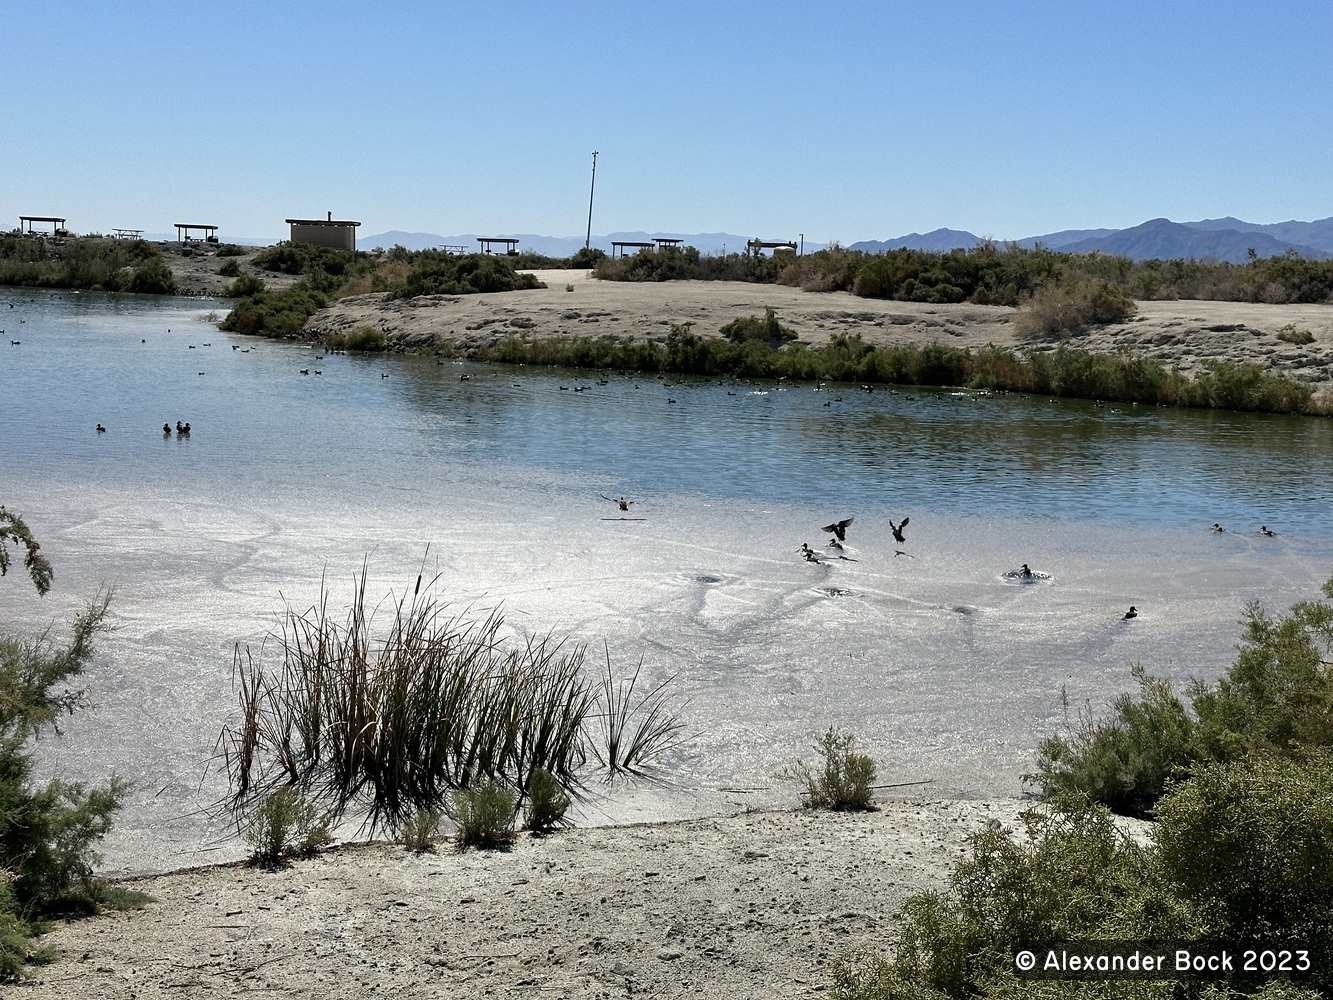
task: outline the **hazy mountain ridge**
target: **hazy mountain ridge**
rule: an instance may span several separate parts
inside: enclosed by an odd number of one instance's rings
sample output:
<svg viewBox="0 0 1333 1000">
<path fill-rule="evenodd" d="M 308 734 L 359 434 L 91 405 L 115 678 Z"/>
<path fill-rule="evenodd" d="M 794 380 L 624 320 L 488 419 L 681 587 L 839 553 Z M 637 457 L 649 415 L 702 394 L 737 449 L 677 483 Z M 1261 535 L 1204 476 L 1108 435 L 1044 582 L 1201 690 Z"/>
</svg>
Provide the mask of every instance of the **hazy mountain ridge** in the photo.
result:
<svg viewBox="0 0 1333 1000">
<path fill-rule="evenodd" d="M 1039 244 L 1053 250 L 1072 253 L 1099 252 L 1129 257 L 1136 260 L 1192 258 L 1244 263 L 1251 248 L 1261 257 L 1279 256 L 1292 249 L 1304 257 L 1319 259 L 1333 258 L 1333 218 L 1308 222 L 1289 222 L 1274 224 L 1252 224 L 1231 217 L 1194 223 L 1175 223 L 1165 219 L 1155 219 L 1125 230 L 1069 230 L 1015 240 L 1018 245 L 1031 248 Z M 864 241 L 851 244 L 849 249 L 877 252 L 904 247 L 940 253 L 957 248 L 971 249 L 983 240 L 967 231 L 940 229 L 923 235 L 915 233 L 890 241 Z"/>
<path fill-rule="evenodd" d="M 1029 249 L 1039 244 L 1055 251 L 1078 253 L 1097 252 L 1125 256 L 1136 260 L 1192 258 L 1244 263 L 1251 248 L 1261 257 L 1278 256 L 1292 250 L 1307 258 L 1322 259 L 1333 257 L 1333 217 L 1317 221 L 1256 224 L 1229 217 L 1188 223 L 1157 219 L 1126 229 L 1067 230 L 1011 241 Z M 741 251 L 751 237 L 730 233 L 695 233 L 624 231 L 592 236 L 591 245 L 611 254 L 613 242 L 650 242 L 656 237 L 680 239 L 707 255 Z M 924 234 L 912 233 L 894 239 L 861 241 L 850 244 L 847 249 L 878 253 L 903 247 L 941 253 L 957 248 L 971 249 L 984 239 L 966 231 L 941 228 Z M 447 245 L 479 249 L 477 233 L 446 236 L 394 230 L 357 239 L 360 249 L 401 245 L 412 251 Z M 518 239 L 518 248 L 553 257 L 569 257 L 584 246 L 583 237 L 556 237 L 524 233 L 486 234 Z M 808 252 L 822 249 L 828 244 L 806 241 L 803 248 Z M 767 234 L 764 239 L 786 238 Z"/>
</svg>

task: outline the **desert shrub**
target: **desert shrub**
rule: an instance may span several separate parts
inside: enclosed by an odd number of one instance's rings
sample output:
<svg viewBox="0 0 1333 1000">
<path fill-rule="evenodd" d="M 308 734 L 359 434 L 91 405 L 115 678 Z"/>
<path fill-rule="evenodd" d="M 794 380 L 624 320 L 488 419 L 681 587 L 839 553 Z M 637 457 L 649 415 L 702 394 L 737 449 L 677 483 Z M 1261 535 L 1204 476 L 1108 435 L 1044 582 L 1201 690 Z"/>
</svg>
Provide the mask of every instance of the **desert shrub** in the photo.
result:
<svg viewBox="0 0 1333 1000">
<path fill-rule="evenodd" d="M 220 740 L 233 790 L 232 808 L 243 812 L 250 802 L 285 784 L 300 784 L 335 821 L 354 808 L 371 832 L 383 829 L 395 834 L 420 811 L 446 808 L 449 792 L 490 781 L 519 795 L 526 793 L 535 769 L 546 769 L 567 791 L 580 785 L 595 725 L 607 715 L 599 684 L 584 672 L 585 647 L 547 635 L 511 643 L 500 639 L 505 619 L 497 610 L 478 622 L 448 611 L 429 586 L 394 602 L 387 629 L 378 629 L 366 602 L 364 569 L 344 622 L 330 614 L 326 590 L 317 605 L 303 612 L 288 608 L 269 648 L 279 649 L 282 661 L 275 669 L 237 649 L 239 719 L 226 725 Z M 631 734 L 614 763 L 623 770 L 643 771 L 653 763 L 652 753 L 665 753 L 679 727 L 657 695 L 633 703 L 624 730 Z"/>
<path fill-rule="evenodd" d="M 385 333 L 367 325 L 361 325 L 346 334 L 331 334 L 325 337 L 325 342 L 330 348 L 344 350 L 367 352 L 381 352 L 387 348 L 387 337 Z"/>
<path fill-rule="evenodd" d="M 767 307 L 763 318 L 753 315 L 733 320 L 722 326 L 719 331 L 723 337 L 734 343 L 759 342 L 775 348 L 798 337 L 792 329 L 780 325 L 773 307 Z"/>
<path fill-rule="evenodd" d="M 98 859 L 94 846 L 111 828 L 111 819 L 130 787 L 115 777 L 100 788 L 54 779 L 39 787 L 32 783 L 35 762 L 28 745 L 48 730 L 58 732 L 61 721 L 87 705 L 86 691 L 77 687 L 78 678 L 92 662 L 95 636 L 105 631 L 111 595 L 103 592 L 74 620 L 68 644 L 57 644 L 48 630 L 31 640 L 0 634 L 0 976 L 11 976 L 42 953 L 30 943 L 44 916 L 90 914 L 114 901 L 92 874 Z M 10 544 L 24 550 L 24 566 L 39 594 L 48 593 L 53 577 L 52 568 L 22 518 L 0 506 L 0 576 L 11 566 Z"/>
<path fill-rule="evenodd" d="M 822 766 L 813 767 L 804 760 L 797 760 L 779 773 L 782 777 L 797 781 L 802 788 L 803 807 L 841 811 L 867 810 L 872 808 L 872 787 L 877 772 L 873 758 L 855 752 L 855 736 L 849 732 L 840 732 L 830 727 L 814 747 L 823 757 Z"/>
<path fill-rule="evenodd" d="M 1045 739 L 1037 753 L 1037 772 L 1027 777 L 1040 785 L 1046 798 L 1061 799 L 1083 797 L 1129 815 L 1147 815 L 1159 799 L 1173 773 L 1188 764 L 1193 756 L 1193 721 L 1168 682 L 1149 676 L 1140 664 L 1131 669 L 1140 689 L 1138 701 L 1126 693 L 1117 698 L 1111 719 L 1096 719 L 1086 706 L 1068 736 Z"/>
<path fill-rule="evenodd" d="M 329 819 L 294 786 L 288 785 L 275 789 L 264 796 L 245 819 L 242 836 L 252 850 L 252 863 L 276 867 L 290 857 L 310 857 L 332 842 Z"/>
<path fill-rule="evenodd" d="M 1325 747 L 1283 754 L 1262 750 L 1233 762 L 1206 762 L 1159 803 L 1154 837 L 1164 873 L 1176 893 L 1188 900 L 1200 923 L 1218 938 L 1235 940 L 1292 939 L 1307 943 L 1321 955 L 1333 954 L 1333 862 L 1333 751 Z M 1324 969 L 1325 982 L 1333 986 L 1333 972 Z"/>
<path fill-rule="evenodd" d="M 372 266 L 369 255 L 359 251 L 319 247 L 303 243 L 281 242 L 258 253 L 253 260 L 254 266 L 264 270 L 299 275 L 318 269 L 332 275 L 345 275 L 358 269 Z"/>
<path fill-rule="evenodd" d="M 1312 386 L 1274 373 L 1256 364 L 1211 360 L 1204 363 L 1204 370 L 1198 374 L 1186 391 L 1191 405 L 1260 412 L 1304 412 L 1310 408 L 1314 390 Z"/>
<path fill-rule="evenodd" d="M 440 813 L 433 809 L 421 809 L 410 816 L 403 825 L 401 833 L 402 844 L 409 850 L 418 853 L 431 850 L 434 840 L 439 836 Z"/>
<path fill-rule="evenodd" d="M 404 280 L 391 286 L 388 290 L 386 298 L 390 300 L 435 294 L 466 294 L 540 288 L 544 285 L 533 274 L 517 272 L 511 262 L 505 258 L 487 254 L 449 255 L 432 251 L 422 251 L 415 255 L 413 263 Z"/>
<path fill-rule="evenodd" d="M 1279 340 L 1295 345 L 1307 345 L 1316 341 L 1313 333 L 1307 329 L 1297 329 L 1294 324 L 1288 323 L 1281 327 L 1275 334 Z"/>
<path fill-rule="evenodd" d="M 299 335 L 307 319 L 328 304 L 327 296 L 299 283 L 284 291 L 262 290 L 239 299 L 218 327 L 224 331 L 278 338 L 293 338 Z"/>
<path fill-rule="evenodd" d="M 247 252 L 247 248 L 233 244 L 220 244 L 214 254 L 219 257 L 235 257 L 244 256 Z"/>
<path fill-rule="evenodd" d="M 1195 743 L 1199 756 L 1212 759 L 1232 759 L 1254 751 L 1289 752 L 1291 747 L 1333 747 L 1333 604 L 1333 578 L 1321 586 L 1325 600 L 1296 602 L 1285 614 L 1271 615 L 1257 601 L 1246 605 L 1236 660 L 1215 685 L 1195 684 L 1191 690 L 1193 708 L 1198 717 Z"/>
<path fill-rule="evenodd" d="M 549 832 L 564 824 L 566 812 L 571 804 L 570 796 L 552 774 L 544 768 L 534 768 L 529 781 L 527 792 L 527 808 L 525 828 L 537 834 Z"/>
<path fill-rule="evenodd" d="M 1051 800 L 1082 796 L 1126 813 L 1144 815 L 1152 810 L 1173 776 L 1179 777 L 1203 762 L 1237 760 L 1256 753 L 1286 756 L 1312 748 L 1333 747 L 1333 607 L 1326 601 L 1301 601 L 1283 615 L 1272 616 L 1256 603 L 1247 604 L 1237 658 L 1216 684 L 1191 683 L 1188 710 L 1166 682 L 1149 676 L 1140 665 L 1132 669 L 1141 689 L 1137 700 L 1126 694 L 1116 700 L 1110 719 L 1095 720 L 1086 711 L 1068 734 L 1047 739 L 1038 750 L 1036 773 L 1026 776 Z M 1325 598 L 1333 598 L 1332 580 L 1322 585 Z"/>
<path fill-rule="evenodd" d="M 218 267 L 216 273 L 221 276 L 237 278 L 242 274 L 238 261 L 231 259 L 226 261 Z"/>
<path fill-rule="evenodd" d="M 600 249 L 591 247 L 585 247 L 578 250 L 569 260 L 570 268 L 589 269 L 597 267 L 604 261 L 608 259 L 608 255 Z"/>
<path fill-rule="evenodd" d="M 245 274 L 238 277 L 223 290 L 224 297 L 233 297 L 237 298 L 257 295 L 265 290 L 265 282 L 260 278 L 253 275 Z M 239 274 L 239 270 L 233 260 L 232 266 Z"/>
<path fill-rule="evenodd" d="M 595 266 L 594 277 L 604 280 L 637 281 L 693 280 L 719 280 L 774 283 L 791 257 L 766 257 L 745 252 L 703 257 L 695 247 L 667 247 L 645 251 L 615 259 L 604 259 Z"/>
<path fill-rule="evenodd" d="M 1061 988 L 1060 996 L 1078 996 L 1076 982 L 1020 984 L 1012 974 L 1013 948 L 1022 942 L 1184 937 L 1190 919 L 1173 900 L 1160 907 L 1153 900 L 1161 884 L 1150 853 L 1119 832 L 1104 809 L 1067 813 L 1033 811 L 1026 816 L 1026 832 L 1018 838 L 1001 829 L 987 828 L 970 836 L 970 852 L 954 866 L 946 893 L 927 892 L 908 899 L 893 959 L 844 957 L 835 969 L 835 997 L 852 998 L 1039 996 L 1053 985 Z"/>
<path fill-rule="evenodd" d="M 1123 321 L 1138 311 L 1133 301 L 1123 290 L 1103 279 L 1090 279 L 1071 286 L 1050 287 L 1038 292 L 1031 300 L 1019 308 L 1013 320 L 1017 330 L 1025 336 L 1047 337 L 1070 333 L 1087 326 Z"/>
<path fill-rule="evenodd" d="M 456 842 L 460 850 L 468 847 L 499 848 L 511 844 L 515 838 L 513 826 L 518 800 L 513 792 L 495 781 L 487 779 L 474 786 L 454 791 L 446 800 L 446 812 L 457 828 Z"/>
</svg>

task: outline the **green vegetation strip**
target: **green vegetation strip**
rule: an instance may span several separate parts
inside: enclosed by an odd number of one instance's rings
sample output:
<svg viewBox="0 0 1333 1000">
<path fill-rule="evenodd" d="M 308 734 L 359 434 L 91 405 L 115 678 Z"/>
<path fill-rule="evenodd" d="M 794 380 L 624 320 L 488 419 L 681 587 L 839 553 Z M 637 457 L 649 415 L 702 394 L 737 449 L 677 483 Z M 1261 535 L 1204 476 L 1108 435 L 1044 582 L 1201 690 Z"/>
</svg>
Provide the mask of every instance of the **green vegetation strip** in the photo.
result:
<svg viewBox="0 0 1333 1000">
<path fill-rule="evenodd" d="M 91 236 L 56 240 L 31 237 L 3 236 L 0 240 L 0 285 L 158 294 L 174 294 L 177 286 L 169 268 L 155 245 L 139 240 L 130 241 Z"/>
<path fill-rule="evenodd" d="M 466 356 L 492 362 L 745 378 L 779 378 L 901 385 L 952 386 L 1115 401 L 1280 413 L 1325 413 L 1328 408 L 1316 403 L 1312 386 L 1270 372 L 1258 365 L 1213 361 L 1194 377 L 1168 367 L 1160 361 L 1129 353 L 1095 354 L 1063 346 L 1023 358 L 1010 349 L 990 346 L 975 352 L 939 344 L 882 346 L 866 343 L 857 336 L 837 336 L 825 347 L 783 342 L 784 328 L 753 316 L 720 339 L 695 335 L 687 326 L 675 326 L 663 342 L 637 341 L 627 337 L 524 339 L 515 335 L 491 347 L 472 348 Z"/>
</svg>

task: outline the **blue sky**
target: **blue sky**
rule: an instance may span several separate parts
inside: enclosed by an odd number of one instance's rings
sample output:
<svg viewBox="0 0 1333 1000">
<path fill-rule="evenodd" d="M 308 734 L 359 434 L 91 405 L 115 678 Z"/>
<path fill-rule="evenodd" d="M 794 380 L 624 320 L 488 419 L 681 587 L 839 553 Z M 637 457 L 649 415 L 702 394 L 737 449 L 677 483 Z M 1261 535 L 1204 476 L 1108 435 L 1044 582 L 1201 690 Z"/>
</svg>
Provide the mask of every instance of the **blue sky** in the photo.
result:
<svg viewBox="0 0 1333 1000">
<path fill-rule="evenodd" d="M 1333 3 L 1320 2 L 1028 2 L 732 3 L 714 2 L 423 3 L 19 2 L 6 5 L 0 226 L 16 226 L 18 214 L 64 215 L 76 231 L 138 228 L 160 233 L 178 222 L 219 224 L 222 236 L 283 236 L 287 216 L 359 219 L 363 236 L 389 230 L 577 235 L 585 230 L 592 150 L 599 150 L 593 231 L 714 232 L 848 243 L 946 227 L 1007 239 L 1073 228 L 1124 228 L 1162 215 L 1178 221 L 1232 215 L 1257 223 L 1333 216 Z"/>
</svg>

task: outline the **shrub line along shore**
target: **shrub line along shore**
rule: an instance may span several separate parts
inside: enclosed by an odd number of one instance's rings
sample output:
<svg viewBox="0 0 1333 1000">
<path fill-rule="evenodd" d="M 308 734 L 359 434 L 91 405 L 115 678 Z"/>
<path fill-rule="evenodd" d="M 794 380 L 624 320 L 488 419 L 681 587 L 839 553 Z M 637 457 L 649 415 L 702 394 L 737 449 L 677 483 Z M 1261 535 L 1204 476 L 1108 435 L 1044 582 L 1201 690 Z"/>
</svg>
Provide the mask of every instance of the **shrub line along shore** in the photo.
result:
<svg viewBox="0 0 1333 1000">
<path fill-rule="evenodd" d="M 234 332 L 314 340 L 336 349 L 404 351 L 519 363 L 751 378 L 780 377 L 882 384 L 954 386 L 1117 401 L 1325 415 L 1333 411 L 1333 262 L 1283 256 L 1236 265 L 1194 261 L 1144 261 L 991 245 L 947 253 L 902 250 L 870 255 L 834 247 L 795 259 L 734 254 L 704 258 L 691 248 L 666 248 L 612 261 L 597 253 L 581 254 L 595 270 L 557 267 L 569 263 L 531 255 L 504 257 L 393 249 L 372 254 L 283 243 L 269 248 L 159 244 L 91 237 L 49 241 L 11 237 L 0 239 L 0 284 L 231 296 L 236 302 L 221 327 Z M 792 337 L 764 338 L 755 331 L 726 338 L 721 329 L 769 309 Z"/>
</svg>

